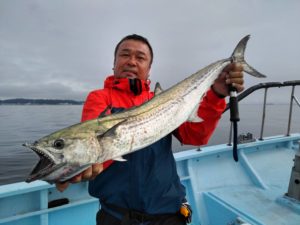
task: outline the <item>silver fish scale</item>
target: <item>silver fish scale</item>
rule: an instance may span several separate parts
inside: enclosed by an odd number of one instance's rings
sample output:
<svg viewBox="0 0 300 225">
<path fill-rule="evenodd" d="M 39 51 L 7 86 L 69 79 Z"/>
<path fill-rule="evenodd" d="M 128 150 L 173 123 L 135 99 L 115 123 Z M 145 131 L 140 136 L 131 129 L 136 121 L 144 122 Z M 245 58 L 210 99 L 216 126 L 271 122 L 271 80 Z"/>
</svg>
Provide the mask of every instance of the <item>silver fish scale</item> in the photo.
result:
<svg viewBox="0 0 300 225">
<path fill-rule="evenodd" d="M 180 110 L 177 109 L 180 107 L 176 106 L 182 104 L 178 100 L 174 100 L 172 104 L 168 103 L 167 106 L 160 105 L 155 108 L 155 110 L 151 110 L 142 114 L 137 117 L 131 117 L 125 122 L 119 125 L 115 131 L 114 135 L 103 137 L 100 141 L 100 145 L 104 148 L 109 145 L 109 149 L 103 151 L 108 152 L 110 156 L 106 155 L 106 157 L 99 160 L 100 162 L 105 161 L 110 158 L 114 158 L 142 148 L 148 145 L 153 143 L 174 130 L 178 122 L 174 120 L 174 114 L 176 118 L 179 118 L 175 115 L 178 114 Z M 162 124 L 169 124 L 166 126 L 162 130 Z M 168 121 L 168 123 L 164 122 Z"/>
</svg>

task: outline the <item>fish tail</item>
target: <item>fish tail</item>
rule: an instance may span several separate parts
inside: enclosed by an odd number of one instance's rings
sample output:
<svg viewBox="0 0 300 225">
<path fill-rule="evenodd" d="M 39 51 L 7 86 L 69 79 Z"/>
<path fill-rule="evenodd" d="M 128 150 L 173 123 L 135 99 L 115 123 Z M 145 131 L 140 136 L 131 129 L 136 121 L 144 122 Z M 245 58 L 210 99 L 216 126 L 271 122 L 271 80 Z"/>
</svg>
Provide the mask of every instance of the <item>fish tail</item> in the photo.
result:
<svg viewBox="0 0 300 225">
<path fill-rule="evenodd" d="M 266 77 L 265 75 L 259 72 L 248 64 L 245 60 L 244 58 L 244 54 L 246 47 L 248 41 L 250 37 L 250 35 L 248 35 L 246 36 L 239 41 L 241 42 L 238 43 L 231 56 L 232 62 L 234 62 L 241 63 L 243 67 L 244 72 L 248 73 L 249 74 L 258 78 L 262 78 Z"/>
</svg>

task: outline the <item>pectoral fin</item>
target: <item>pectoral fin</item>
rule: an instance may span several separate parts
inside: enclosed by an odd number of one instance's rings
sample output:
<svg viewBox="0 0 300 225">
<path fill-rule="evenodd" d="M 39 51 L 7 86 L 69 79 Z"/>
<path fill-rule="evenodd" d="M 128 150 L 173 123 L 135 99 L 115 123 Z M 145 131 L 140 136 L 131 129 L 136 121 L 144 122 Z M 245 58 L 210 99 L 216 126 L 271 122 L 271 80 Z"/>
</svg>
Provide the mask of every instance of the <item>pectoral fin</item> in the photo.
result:
<svg viewBox="0 0 300 225">
<path fill-rule="evenodd" d="M 126 162 L 127 160 L 122 157 L 122 156 L 115 158 L 112 160 L 122 162 Z"/>
<path fill-rule="evenodd" d="M 114 135 L 115 133 L 115 131 L 118 126 L 128 120 L 125 118 L 121 118 L 123 119 L 118 119 L 107 121 L 100 123 L 99 124 L 99 129 L 96 134 L 97 136 L 97 138 L 102 138 L 100 137 Z"/>
</svg>

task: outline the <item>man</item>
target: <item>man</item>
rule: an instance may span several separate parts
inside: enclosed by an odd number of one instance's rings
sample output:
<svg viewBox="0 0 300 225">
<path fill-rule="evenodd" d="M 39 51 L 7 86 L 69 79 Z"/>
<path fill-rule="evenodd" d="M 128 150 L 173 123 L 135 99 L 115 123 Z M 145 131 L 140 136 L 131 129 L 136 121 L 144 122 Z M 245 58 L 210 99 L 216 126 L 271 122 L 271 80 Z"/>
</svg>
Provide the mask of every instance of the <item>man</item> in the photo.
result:
<svg viewBox="0 0 300 225">
<path fill-rule="evenodd" d="M 89 179 L 89 194 L 100 199 L 101 209 L 97 214 L 97 224 L 105 225 L 124 224 L 175 225 L 186 224 L 186 219 L 178 213 L 185 200 L 185 188 L 181 184 L 177 174 L 175 162 L 171 149 L 172 134 L 170 134 L 155 143 L 143 149 L 125 156 L 126 162 L 110 161 L 94 165 L 73 179 L 69 182 L 74 183 Z M 150 89 L 149 75 L 153 59 L 153 52 L 148 40 L 141 36 L 133 34 L 125 37 L 116 45 L 114 56 L 114 74 L 105 79 L 104 89 L 92 91 L 88 96 L 83 109 L 82 121 L 96 118 L 104 112 L 108 113 L 106 109 L 110 108 L 110 114 L 124 109 L 140 105 L 154 96 Z M 228 84 L 232 84 L 239 92 L 243 90 L 243 79 L 242 66 L 237 64 L 230 64 L 223 71 L 206 94 L 198 110 L 198 115 L 204 120 L 199 123 L 186 122 L 173 132 L 177 139 L 183 144 L 202 145 L 207 143 L 217 124 L 226 105 L 224 99 L 228 94 Z M 62 191 L 68 186 L 68 182 L 61 184 L 57 184 L 57 188 Z"/>
</svg>

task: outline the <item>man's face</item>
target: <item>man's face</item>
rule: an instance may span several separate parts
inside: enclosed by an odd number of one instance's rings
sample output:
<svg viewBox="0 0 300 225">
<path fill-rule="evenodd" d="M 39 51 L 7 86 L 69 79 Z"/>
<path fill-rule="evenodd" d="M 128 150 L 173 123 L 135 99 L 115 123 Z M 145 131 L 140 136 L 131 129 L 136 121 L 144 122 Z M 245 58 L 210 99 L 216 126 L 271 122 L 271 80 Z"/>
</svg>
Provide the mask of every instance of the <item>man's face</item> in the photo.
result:
<svg viewBox="0 0 300 225">
<path fill-rule="evenodd" d="M 114 73 L 115 77 L 120 78 L 138 78 L 142 80 L 148 79 L 149 74 L 151 66 L 151 56 L 150 51 L 147 45 L 140 41 L 132 40 L 124 40 L 120 45 L 116 53 L 114 64 Z"/>
</svg>

